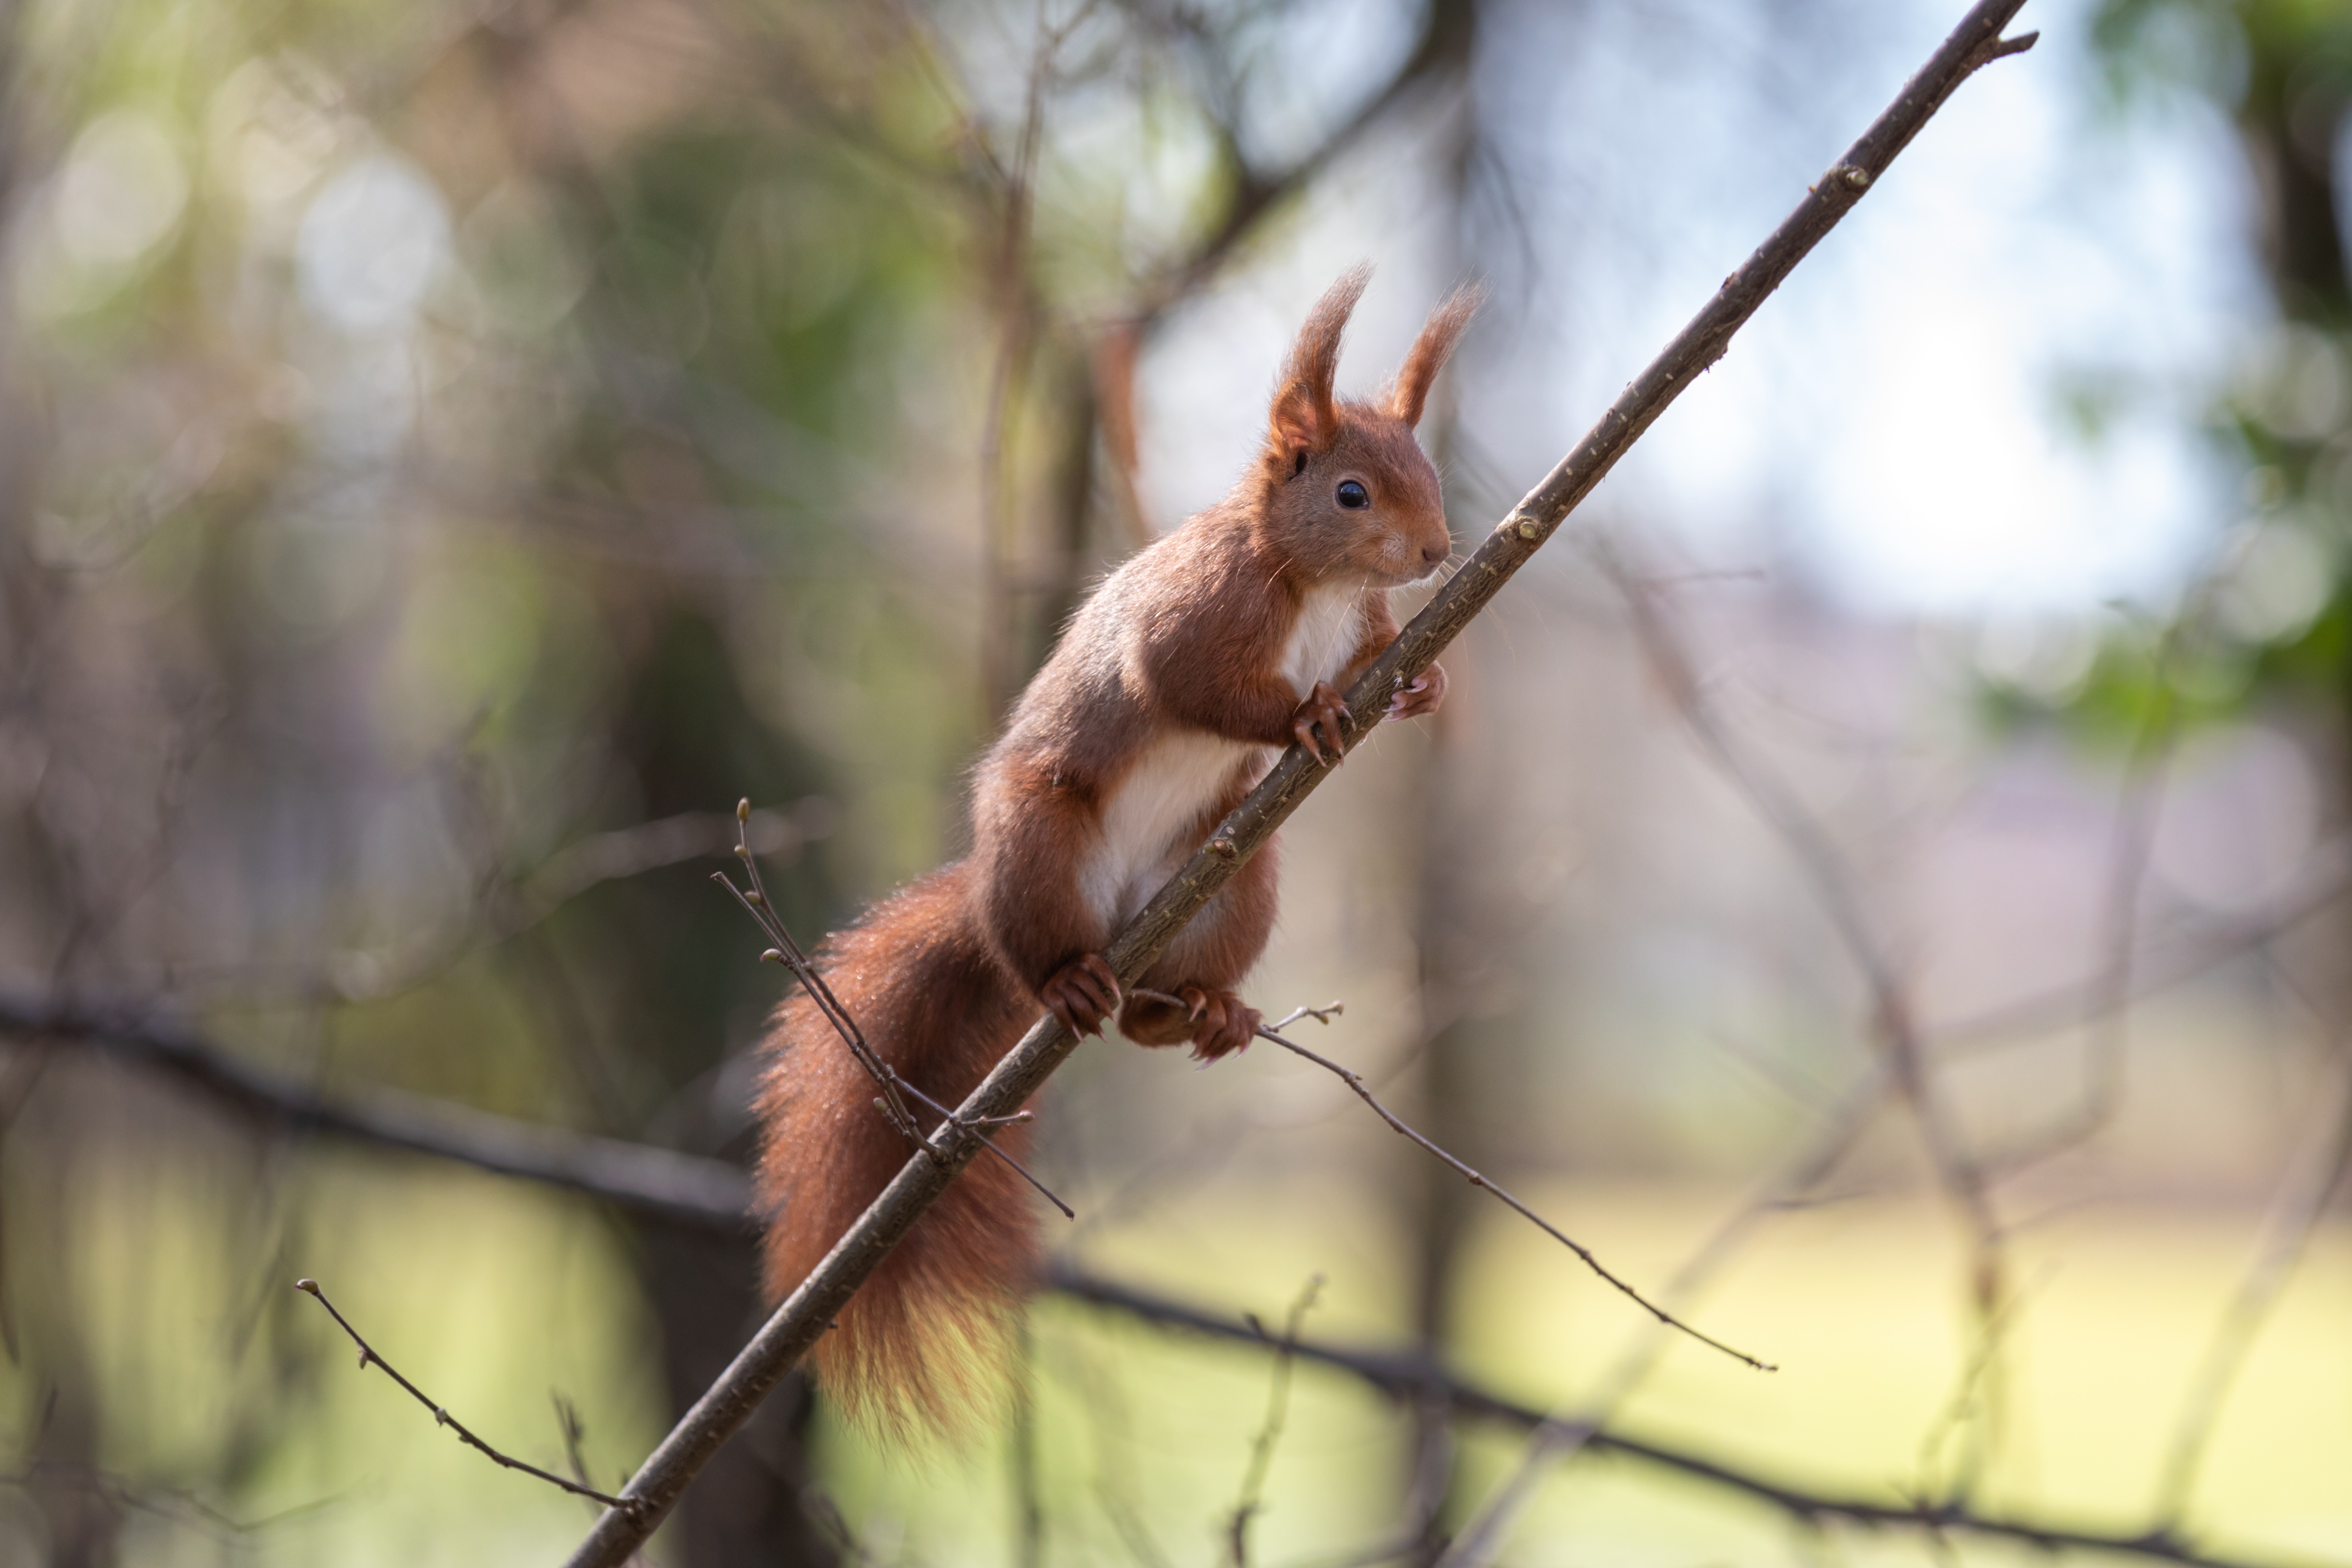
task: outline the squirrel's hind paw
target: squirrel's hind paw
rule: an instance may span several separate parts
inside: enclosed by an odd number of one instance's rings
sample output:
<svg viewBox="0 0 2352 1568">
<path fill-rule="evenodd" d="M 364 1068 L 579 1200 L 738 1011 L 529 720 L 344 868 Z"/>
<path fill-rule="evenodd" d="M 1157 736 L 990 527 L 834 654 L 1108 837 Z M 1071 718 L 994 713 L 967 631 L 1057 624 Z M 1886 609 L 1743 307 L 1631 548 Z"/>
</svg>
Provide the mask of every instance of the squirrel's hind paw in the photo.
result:
<svg viewBox="0 0 2352 1568">
<path fill-rule="evenodd" d="M 1246 1047 L 1251 1043 L 1262 1020 L 1262 1014 L 1245 1005 L 1235 993 L 1187 986 L 1181 991 L 1190 1008 L 1194 1058 L 1210 1062 Z"/>
<path fill-rule="evenodd" d="M 1195 1059 L 1209 1062 L 1243 1048 L 1253 1039 L 1263 1016 L 1233 992 L 1187 984 L 1175 990 L 1181 1005 L 1152 995 L 1129 996 L 1119 1017 L 1119 1028 L 1129 1040 L 1150 1047 L 1191 1044 Z"/>
</svg>

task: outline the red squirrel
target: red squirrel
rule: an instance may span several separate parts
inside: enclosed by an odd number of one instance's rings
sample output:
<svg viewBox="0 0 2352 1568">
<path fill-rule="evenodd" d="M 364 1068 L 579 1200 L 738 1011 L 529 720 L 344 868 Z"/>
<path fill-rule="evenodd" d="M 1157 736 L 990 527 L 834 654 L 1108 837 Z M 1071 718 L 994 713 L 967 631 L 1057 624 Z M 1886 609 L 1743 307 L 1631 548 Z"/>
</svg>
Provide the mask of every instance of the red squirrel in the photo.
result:
<svg viewBox="0 0 2352 1568">
<path fill-rule="evenodd" d="M 894 893 L 823 946 L 814 962 L 866 1037 L 904 1079 L 940 1105 L 958 1105 L 1045 1008 L 1076 1033 L 1099 1035 L 1112 1016 L 1129 1040 L 1218 1058 L 1248 1044 L 1261 1019 L 1235 991 L 1265 946 L 1276 910 L 1275 845 L 1243 867 L 1139 983 L 1182 1004 L 1122 994 L 1102 950 L 1295 741 L 1326 766 L 1344 757 L 1351 721 L 1340 693 L 1396 636 L 1389 591 L 1432 576 L 1452 551 L 1437 473 L 1413 437 L 1431 385 L 1478 302 L 1459 290 L 1432 313 L 1391 385 L 1374 401 L 1338 400 L 1332 389 L 1343 331 L 1370 274 L 1361 267 L 1342 277 L 1313 308 L 1281 372 L 1262 451 L 1228 495 L 1125 562 L 1086 601 L 975 772 L 972 852 Z M 974 1404 L 1034 1261 L 1032 1201 L 1015 1171 L 986 1157 L 968 1166 L 849 1302 L 812 1358 L 827 1394 L 856 1416 L 893 1427 L 950 1427 Z M 766 1213 L 765 1277 L 772 1300 L 797 1287 L 910 1155 L 909 1144 L 876 1107 L 876 1086 L 803 992 L 777 1009 L 757 1106 L 762 1136 L 756 1185 Z M 1390 702 L 1387 718 L 1433 712 L 1446 694 L 1445 672 L 1434 664 Z M 1025 1126 L 992 1134 L 1016 1159 L 1026 1150 Z"/>
</svg>

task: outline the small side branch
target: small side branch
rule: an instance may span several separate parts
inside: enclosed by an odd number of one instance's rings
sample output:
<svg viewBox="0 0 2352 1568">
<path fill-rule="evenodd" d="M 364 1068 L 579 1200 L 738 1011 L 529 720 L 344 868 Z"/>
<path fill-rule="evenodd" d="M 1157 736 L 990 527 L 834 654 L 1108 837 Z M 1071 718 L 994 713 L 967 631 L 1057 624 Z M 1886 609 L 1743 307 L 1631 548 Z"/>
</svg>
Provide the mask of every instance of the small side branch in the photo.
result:
<svg viewBox="0 0 2352 1568">
<path fill-rule="evenodd" d="M 633 1514 L 641 1507 L 635 1500 L 614 1496 L 506 1455 L 481 1439 L 382 1357 L 328 1299 L 315 1280 L 306 1278 L 296 1280 L 296 1288 L 316 1298 L 359 1348 L 362 1371 L 372 1364 L 378 1367 L 433 1415 L 436 1424 L 450 1428 L 459 1439 L 503 1468 L 521 1471 L 563 1490 Z"/>
<path fill-rule="evenodd" d="M 1342 1009 L 1337 1002 L 1323 1009 L 1299 1007 L 1274 1026 L 1260 1026 L 1256 1035 L 1336 1075 L 1391 1129 L 1464 1177 L 1472 1186 L 1484 1190 L 1575 1254 L 1595 1274 L 1628 1298 L 1660 1323 L 1761 1372 L 1778 1371 L 1778 1367 L 1703 1332 L 1644 1296 L 1637 1288 L 1608 1268 L 1590 1248 L 1576 1241 L 1509 1192 L 1417 1131 L 1390 1110 L 1372 1093 L 1360 1074 L 1279 1034 L 1276 1030 L 1305 1016 L 1327 1024 Z M 1179 998 L 1139 988 L 1133 994 L 1183 1005 Z"/>
<path fill-rule="evenodd" d="M 1314 1018 L 1319 1023 L 1331 1023 L 1331 1016 L 1340 1011 L 1338 1001 L 1326 1008 L 1294 1008 L 1289 1016 L 1271 1027 L 1258 1026 L 1258 1039 L 1270 1039 L 1293 1056 L 1299 1056 L 1337 1077 L 1391 1131 L 1412 1140 L 1433 1159 L 1483 1192 L 1489 1192 L 1502 1204 L 1577 1257 L 1584 1265 L 1620 1290 L 1633 1305 L 1679 1333 L 1685 1333 L 1700 1342 L 1765 1373 L 1781 1370 L 1769 1361 L 1762 1361 L 1689 1325 L 1622 1279 L 1592 1254 L 1592 1249 L 1507 1193 L 1496 1183 L 1436 1145 L 1397 1113 L 1387 1108 L 1364 1082 L 1364 1076 L 1298 1044 L 1295 1039 L 1286 1039 L 1274 1031 L 1297 1018 Z M 1139 996 L 1160 996 L 1160 992 L 1135 992 Z M 1166 1002 L 1177 1002 L 1171 995 Z"/>
<path fill-rule="evenodd" d="M 1319 1273 L 1309 1279 L 1287 1312 L 1283 1336 L 1276 1343 L 1265 1418 L 1252 1445 L 1251 1456 L 1227 1531 L 1233 1568 L 1247 1568 L 1250 1525 L 1263 1508 L 1263 1496 L 1273 1457 L 1286 1424 L 1295 1350 L 1307 1313 L 1315 1306 L 1325 1280 Z M 1254 1317 L 1250 1326 L 1259 1328 Z"/>
<path fill-rule="evenodd" d="M 735 848 L 751 885 L 747 892 L 720 871 L 711 878 L 728 889 L 774 944 L 761 954 L 762 961 L 783 964 L 798 978 L 818 1009 L 881 1090 L 874 1105 L 918 1151 L 928 1152 L 936 1163 L 944 1158 L 929 1144 L 907 1101 L 912 1098 L 956 1130 L 971 1131 L 982 1147 L 1023 1177 L 1067 1218 L 1076 1219 L 1075 1212 L 1027 1169 L 984 1135 L 981 1129 L 1024 1123 L 1032 1119 L 1029 1111 L 962 1119 L 908 1082 L 868 1044 L 854 1019 L 781 921 L 764 889 L 747 830 L 753 815 L 748 798 L 738 804 L 739 843 Z"/>
<path fill-rule="evenodd" d="M 2192 1381 L 2170 1442 L 2157 1493 L 2157 1505 L 2166 1531 L 2178 1527 L 2192 1499 L 2199 1471 L 2225 1403 L 2263 1325 L 2287 1284 L 2352 1161 L 2352 1062 L 2339 1055 L 2334 1095 L 2318 1125 L 2283 1178 L 2259 1254 L 2214 1328 Z"/>
</svg>

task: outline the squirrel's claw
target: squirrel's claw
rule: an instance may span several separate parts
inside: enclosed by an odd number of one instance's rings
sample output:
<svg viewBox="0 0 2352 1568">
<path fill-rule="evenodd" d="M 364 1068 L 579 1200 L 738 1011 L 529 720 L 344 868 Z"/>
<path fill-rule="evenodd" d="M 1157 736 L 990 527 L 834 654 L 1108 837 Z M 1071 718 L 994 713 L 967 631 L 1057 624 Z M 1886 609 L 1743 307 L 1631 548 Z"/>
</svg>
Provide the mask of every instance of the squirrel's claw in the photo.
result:
<svg viewBox="0 0 2352 1568">
<path fill-rule="evenodd" d="M 1353 721 L 1341 694 L 1327 681 L 1318 681 L 1293 715 L 1292 731 L 1296 742 L 1320 764 L 1327 763 L 1322 745 L 1328 742 L 1331 752 L 1328 763 L 1343 760 L 1346 753 L 1345 729 Z M 1319 742 L 1316 731 L 1318 725 L 1324 733 Z"/>
<path fill-rule="evenodd" d="M 1101 953 L 1088 953 L 1065 966 L 1040 987 L 1040 996 L 1049 1012 L 1075 1035 L 1102 1037 L 1104 1023 L 1119 1006 L 1120 992 L 1117 978 Z"/>
<path fill-rule="evenodd" d="M 1393 695 L 1384 715 L 1388 720 L 1406 720 L 1435 712 L 1444 700 L 1448 686 L 1448 679 L 1443 666 L 1433 663 L 1414 680 Z"/>
<path fill-rule="evenodd" d="M 1245 1047 L 1255 1037 L 1263 1016 L 1232 993 L 1199 992 L 1205 1005 L 1198 1016 L 1192 1037 L 1194 1058 L 1204 1062 L 1215 1060 Z M 1183 993 L 1190 1001 L 1195 989 L 1188 986 Z"/>
<path fill-rule="evenodd" d="M 1184 983 L 1167 993 L 1137 996 L 1129 1001 L 1119 1021 L 1123 1034 L 1139 1045 L 1160 1047 L 1191 1044 L 1195 1060 L 1212 1061 L 1246 1047 L 1255 1036 L 1262 1016 L 1233 992 L 1204 984 Z"/>
</svg>

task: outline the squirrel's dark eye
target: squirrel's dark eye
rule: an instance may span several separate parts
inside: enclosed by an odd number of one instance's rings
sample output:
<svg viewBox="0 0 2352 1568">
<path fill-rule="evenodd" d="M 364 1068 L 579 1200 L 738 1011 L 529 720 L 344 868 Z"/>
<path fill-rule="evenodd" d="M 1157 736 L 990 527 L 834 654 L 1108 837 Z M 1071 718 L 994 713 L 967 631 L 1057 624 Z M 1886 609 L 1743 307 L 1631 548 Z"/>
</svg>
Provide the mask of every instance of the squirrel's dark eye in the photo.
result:
<svg viewBox="0 0 2352 1568">
<path fill-rule="evenodd" d="M 1342 507 L 1351 510 L 1364 509 L 1370 504 L 1370 497 L 1366 488 L 1360 482 L 1351 479 L 1343 482 L 1337 488 L 1336 498 Z"/>
</svg>

